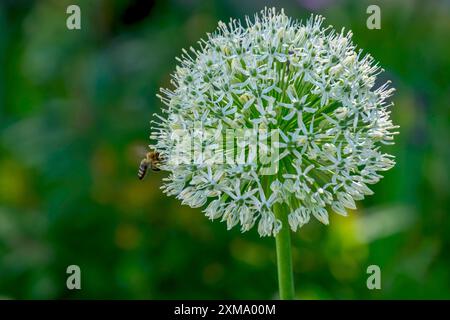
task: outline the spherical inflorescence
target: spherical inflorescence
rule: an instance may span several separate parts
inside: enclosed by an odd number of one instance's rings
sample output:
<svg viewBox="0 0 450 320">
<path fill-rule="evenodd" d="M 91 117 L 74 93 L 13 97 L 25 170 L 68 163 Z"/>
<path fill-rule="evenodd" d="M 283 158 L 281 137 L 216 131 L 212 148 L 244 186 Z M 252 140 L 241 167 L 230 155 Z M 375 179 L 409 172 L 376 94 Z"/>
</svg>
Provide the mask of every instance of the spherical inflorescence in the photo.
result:
<svg viewBox="0 0 450 320">
<path fill-rule="evenodd" d="M 341 215 L 347 215 L 346 208 L 356 209 L 355 201 L 373 193 L 366 185 L 377 183 L 382 177 L 379 173 L 394 167 L 393 156 L 380 152 L 381 144 L 392 144 L 396 127 L 391 123 L 387 99 L 394 90 L 387 83 L 375 89 L 376 76 L 382 71 L 369 54 L 363 55 L 351 41 L 351 32 L 336 32 L 330 27 L 322 27 L 323 17 L 313 16 L 304 24 L 272 9 L 265 9 L 251 21 L 248 17 L 245 26 L 233 19 L 227 24 L 220 22 L 217 31 L 208 35 L 208 39 L 199 41 L 199 49 L 191 49 L 191 55 L 184 49 L 172 81 L 174 90 L 162 89 L 161 99 L 167 107 L 163 110 L 166 116 L 154 121 L 151 138 L 156 142 L 150 146 L 158 151 L 165 160 L 161 168 L 170 172 L 162 188 L 168 195 L 174 195 L 190 207 L 206 207 L 203 212 L 211 219 L 222 218 L 230 229 L 239 223 L 243 232 L 257 224 L 260 236 L 276 235 L 283 226 L 274 213 L 274 206 L 284 206 L 292 230 L 297 230 L 313 217 L 328 225 L 328 211 L 332 210 Z M 225 148 L 238 139 L 222 133 L 256 127 L 261 139 L 242 141 Z M 253 151 L 253 146 L 267 154 L 274 154 L 269 161 L 277 169 L 262 174 L 263 163 Z M 235 161 L 238 147 L 244 150 L 246 161 Z M 179 161 L 189 155 L 189 161 Z M 214 130 L 212 134 L 205 134 L 209 130 Z M 181 139 L 188 136 L 194 139 Z"/>
</svg>

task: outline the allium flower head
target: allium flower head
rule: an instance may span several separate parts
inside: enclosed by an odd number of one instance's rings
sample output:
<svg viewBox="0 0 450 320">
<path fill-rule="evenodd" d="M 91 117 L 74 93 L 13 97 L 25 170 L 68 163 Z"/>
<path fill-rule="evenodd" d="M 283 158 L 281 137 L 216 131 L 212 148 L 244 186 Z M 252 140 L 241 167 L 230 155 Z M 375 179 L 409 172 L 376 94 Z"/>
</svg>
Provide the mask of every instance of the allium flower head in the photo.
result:
<svg viewBox="0 0 450 320">
<path fill-rule="evenodd" d="M 374 89 L 377 75 L 382 71 L 370 55 L 361 53 L 351 41 L 352 32 L 336 32 L 331 27 L 322 27 L 323 17 L 313 16 L 304 24 L 272 9 L 265 9 L 251 21 L 248 17 L 244 26 L 238 20 L 232 20 L 227 24 L 220 22 L 217 30 L 199 43 L 199 49 L 184 50 L 172 80 L 174 90 L 162 89 L 160 98 L 167 107 L 163 110 L 166 116 L 154 121 L 151 138 L 156 142 L 150 146 L 162 155 L 164 162 L 161 168 L 170 172 L 162 189 L 169 195 L 173 195 L 190 207 L 204 207 L 204 214 L 211 219 L 220 218 L 230 228 L 238 224 L 244 232 L 257 225 L 260 236 L 275 235 L 284 227 L 274 214 L 274 205 L 285 206 L 290 226 L 294 231 L 308 222 L 311 216 L 328 225 L 328 212 L 332 211 L 347 216 L 346 208 L 356 209 L 355 201 L 373 193 L 367 185 L 380 181 L 380 173 L 394 167 L 393 156 L 381 152 L 380 145 L 392 144 L 395 127 L 391 121 L 386 100 L 394 90 L 388 87 L 388 83 Z M 255 139 L 239 139 L 243 129 L 251 129 L 259 136 Z M 276 170 L 263 171 L 269 165 Z"/>
</svg>

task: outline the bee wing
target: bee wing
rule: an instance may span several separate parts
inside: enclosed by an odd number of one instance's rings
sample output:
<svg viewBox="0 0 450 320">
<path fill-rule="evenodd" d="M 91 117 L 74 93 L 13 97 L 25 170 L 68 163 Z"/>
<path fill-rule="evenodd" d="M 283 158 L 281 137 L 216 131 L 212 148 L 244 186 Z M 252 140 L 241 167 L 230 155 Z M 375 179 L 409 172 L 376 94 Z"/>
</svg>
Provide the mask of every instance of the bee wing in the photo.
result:
<svg viewBox="0 0 450 320">
<path fill-rule="evenodd" d="M 134 146 L 133 150 L 136 156 L 142 159 L 143 158 L 145 158 L 148 151 L 149 151 L 148 148 L 145 147 L 141 145 L 136 145 L 138 146 Z"/>
</svg>

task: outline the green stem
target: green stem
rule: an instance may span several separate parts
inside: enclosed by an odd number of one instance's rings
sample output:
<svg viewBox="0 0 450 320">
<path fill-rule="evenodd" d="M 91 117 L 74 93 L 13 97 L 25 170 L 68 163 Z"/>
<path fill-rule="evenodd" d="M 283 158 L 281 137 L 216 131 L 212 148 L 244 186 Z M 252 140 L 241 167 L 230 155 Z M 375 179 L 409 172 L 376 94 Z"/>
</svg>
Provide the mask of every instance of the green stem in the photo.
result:
<svg viewBox="0 0 450 320">
<path fill-rule="evenodd" d="M 276 236 L 276 247 L 277 257 L 278 273 L 279 291 L 280 299 L 285 300 L 290 300 L 294 299 L 294 287 L 293 274 L 292 261 L 291 246 L 290 231 L 287 214 L 281 205 L 277 204 L 274 207 L 275 216 L 282 222 L 282 227 L 280 231 Z"/>
</svg>

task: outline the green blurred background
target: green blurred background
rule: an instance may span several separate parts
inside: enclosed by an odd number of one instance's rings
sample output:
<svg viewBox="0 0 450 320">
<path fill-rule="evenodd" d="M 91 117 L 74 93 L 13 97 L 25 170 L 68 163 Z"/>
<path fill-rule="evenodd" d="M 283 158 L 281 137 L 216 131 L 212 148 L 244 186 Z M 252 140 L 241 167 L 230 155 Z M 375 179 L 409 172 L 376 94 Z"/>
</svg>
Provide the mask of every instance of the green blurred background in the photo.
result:
<svg viewBox="0 0 450 320">
<path fill-rule="evenodd" d="M 175 67 L 175 56 L 214 29 L 218 21 L 255 13 L 266 5 L 284 8 L 289 17 L 304 18 L 315 12 L 325 15 L 327 24 L 353 29 L 355 42 L 375 57 L 386 70 L 381 80 L 392 79 L 395 88 L 393 119 L 402 128 L 395 145 L 384 150 L 397 156 L 397 164 L 374 189 L 375 195 L 360 203 L 347 219 L 333 214 L 328 228 L 314 220 L 293 236 L 297 298 L 330 299 L 450 298 L 449 146 L 450 128 L 450 1 L 336 1 L 330 0 L 264 1 L 254 0 L 210 1 L 192 0 L 152 1 L 27 1 L 1 0 L 0 5 L 0 298 L 42 298 L 207 299 L 230 298 L 270 299 L 277 297 L 277 286 L 274 242 L 272 238 L 260 238 L 255 230 L 242 235 L 237 228 L 228 232 L 224 224 L 207 220 L 200 211 L 181 206 L 177 200 L 163 196 L 159 189 L 163 173 L 152 173 L 143 183 L 136 178 L 137 166 L 147 145 L 151 115 L 160 110 L 161 104 L 155 96 L 160 86 L 169 86 L 169 75 Z M 81 9 L 81 31 L 69 31 L 66 27 L 66 7 L 77 3 Z M 366 288 L 367 267 L 372 264 L 380 265 L 383 289 L 370 291 Z M 66 289 L 66 267 L 72 264 L 80 265 L 82 290 Z M 381 7 L 381 30 L 368 30 L 366 7 L 375 3 Z"/>
</svg>

